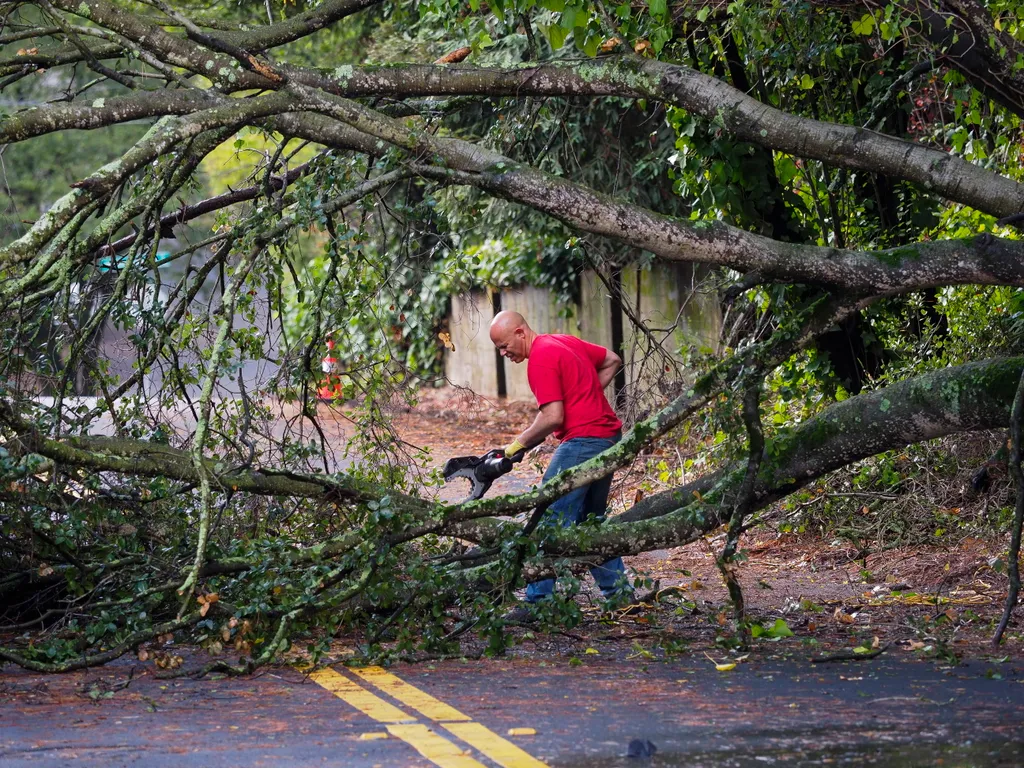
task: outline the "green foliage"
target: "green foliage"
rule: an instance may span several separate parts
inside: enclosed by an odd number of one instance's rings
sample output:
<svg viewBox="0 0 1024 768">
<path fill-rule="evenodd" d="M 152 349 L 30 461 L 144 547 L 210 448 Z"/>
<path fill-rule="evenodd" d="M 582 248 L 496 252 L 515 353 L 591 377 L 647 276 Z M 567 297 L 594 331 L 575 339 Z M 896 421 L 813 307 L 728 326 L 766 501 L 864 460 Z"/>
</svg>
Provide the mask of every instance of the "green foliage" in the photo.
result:
<svg viewBox="0 0 1024 768">
<path fill-rule="evenodd" d="M 771 640 L 777 640 L 794 636 L 794 634 L 784 619 L 778 618 L 771 626 L 767 625 L 755 623 L 750 625 L 750 631 L 753 638 L 763 638 Z"/>
</svg>

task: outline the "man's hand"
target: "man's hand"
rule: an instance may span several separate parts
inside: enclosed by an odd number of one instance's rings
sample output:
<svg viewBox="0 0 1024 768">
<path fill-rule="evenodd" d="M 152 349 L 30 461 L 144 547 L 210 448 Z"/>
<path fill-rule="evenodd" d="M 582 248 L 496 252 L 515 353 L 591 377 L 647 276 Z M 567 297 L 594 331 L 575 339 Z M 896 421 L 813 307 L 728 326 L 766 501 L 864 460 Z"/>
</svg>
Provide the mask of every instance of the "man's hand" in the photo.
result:
<svg viewBox="0 0 1024 768">
<path fill-rule="evenodd" d="M 525 454 L 526 448 L 517 438 L 511 443 L 503 449 L 504 455 L 508 458 L 514 461 L 521 460 L 522 456 Z"/>
</svg>

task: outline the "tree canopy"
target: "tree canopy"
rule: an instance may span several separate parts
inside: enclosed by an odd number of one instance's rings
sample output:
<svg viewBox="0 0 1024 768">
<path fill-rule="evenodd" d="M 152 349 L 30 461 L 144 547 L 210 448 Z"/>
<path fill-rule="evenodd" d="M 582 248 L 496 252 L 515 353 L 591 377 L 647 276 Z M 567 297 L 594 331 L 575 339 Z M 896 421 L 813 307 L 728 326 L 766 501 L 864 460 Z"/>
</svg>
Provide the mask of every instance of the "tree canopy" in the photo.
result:
<svg viewBox="0 0 1024 768">
<path fill-rule="evenodd" d="M 20 647 L 0 648 L 0 658 L 47 671 L 101 663 L 164 633 L 185 630 L 212 643 L 235 639 L 248 655 L 238 672 L 269 660 L 314 626 L 322 639 L 343 625 L 363 627 L 371 649 L 389 632 L 402 652 L 448 649 L 470 628 L 504 646 L 503 600 L 524 578 L 577 572 L 594 558 L 680 545 L 724 524 L 729 532 L 719 562 L 743 622 L 734 555 L 749 516 L 831 471 L 886 451 L 948 434 L 1018 425 L 1024 267 L 1021 121 L 1024 116 L 1024 6 L 1017 0 L 921 0 L 899 4 L 772 0 L 619 4 L 550 0 L 205 4 L 180 0 L 40 0 L 0 4 L 0 179 L 6 192 L 0 248 L 0 589 L 13 626 L 49 633 Z M 427 459 L 408 452 L 387 422 L 387 405 L 439 376 L 447 298 L 469 287 L 529 280 L 566 294 L 583 268 L 604 273 L 650 259 L 703 265 L 726 310 L 725 335 L 706 349 L 666 350 L 691 362 L 692 376 L 679 396 L 636 420 L 618 447 L 528 494 L 453 505 L 430 501 L 416 467 Z M 689 426 L 720 434 L 722 448 L 698 480 L 668 485 L 599 528 L 524 530 L 509 519 L 620 467 Z M 355 435 L 344 458 L 319 425 L 316 407 L 322 349 L 328 335 L 339 342 Z M 254 647 L 241 627 L 264 626 Z"/>
</svg>

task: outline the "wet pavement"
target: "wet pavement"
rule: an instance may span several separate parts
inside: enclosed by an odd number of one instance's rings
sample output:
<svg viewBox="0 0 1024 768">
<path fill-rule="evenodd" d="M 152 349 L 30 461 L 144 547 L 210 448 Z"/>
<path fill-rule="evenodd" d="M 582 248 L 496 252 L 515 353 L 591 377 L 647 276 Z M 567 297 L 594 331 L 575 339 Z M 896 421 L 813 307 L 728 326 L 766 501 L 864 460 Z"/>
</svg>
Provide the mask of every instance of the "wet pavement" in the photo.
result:
<svg viewBox="0 0 1024 768">
<path fill-rule="evenodd" d="M 701 654 L 661 662 L 590 655 L 575 659 L 504 659 L 395 666 L 379 674 L 356 674 L 342 667 L 310 678 L 290 668 L 274 669 L 250 678 L 156 680 L 154 667 L 126 660 L 102 669 L 61 676 L 42 676 L 7 667 L 0 671 L 0 765 L 290 766 L 325 765 L 352 766 L 634 766 L 874 765 L 1015 766 L 1024 764 L 1024 745 L 1019 724 L 1024 716 L 1024 663 L 969 662 L 950 668 L 891 652 L 866 662 L 813 665 L 805 660 L 753 658 L 721 673 Z"/>
</svg>

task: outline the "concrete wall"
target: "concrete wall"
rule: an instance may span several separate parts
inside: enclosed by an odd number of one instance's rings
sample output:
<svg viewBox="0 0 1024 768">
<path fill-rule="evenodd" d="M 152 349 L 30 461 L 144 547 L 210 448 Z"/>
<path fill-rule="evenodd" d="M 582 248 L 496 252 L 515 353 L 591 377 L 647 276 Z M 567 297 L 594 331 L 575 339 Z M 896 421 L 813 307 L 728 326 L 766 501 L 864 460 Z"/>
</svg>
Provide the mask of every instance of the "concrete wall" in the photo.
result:
<svg viewBox="0 0 1024 768">
<path fill-rule="evenodd" d="M 497 371 L 495 350 L 489 339 L 488 332 L 490 322 L 493 316 L 490 298 L 484 291 L 474 291 L 468 294 L 452 297 L 448 327 L 455 350 L 447 353 L 446 372 L 449 379 L 454 385 L 466 387 L 484 396 L 497 396 Z"/>
<path fill-rule="evenodd" d="M 623 323 L 627 386 L 640 400 L 675 389 L 686 376 L 677 353 L 682 346 L 715 347 L 720 333 L 721 315 L 716 295 L 695 291 L 699 283 L 691 266 L 657 263 L 647 268 L 629 267 L 622 274 L 624 301 L 647 325 L 652 335 L 671 355 L 669 359 L 650 354 L 651 341 L 644 335 L 636 333 L 628 314 L 624 312 Z M 538 333 L 569 333 L 610 348 L 612 344 L 611 303 L 608 290 L 597 274 L 588 272 L 581 276 L 581 304 L 573 307 L 569 318 L 550 291 L 533 287 L 502 290 L 500 298 L 501 308 L 521 312 Z M 493 315 L 491 298 L 486 292 L 478 291 L 453 298 L 449 326 L 456 349 L 446 356 L 446 374 L 453 383 L 490 397 L 497 396 L 497 362 L 487 333 Z M 518 365 L 502 359 L 508 398 L 518 400 L 532 400 L 526 377 L 526 362 Z"/>
<path fill-rule="evenodd" d="M 578 321 L 579 335 L 586 340 L 611 348 L 612 344 L 611 301 L 608 289 L 595 272 L 586 272 L 581 277 L 581 304 L 577 306 L 575 316 Z"/>
</svg>

